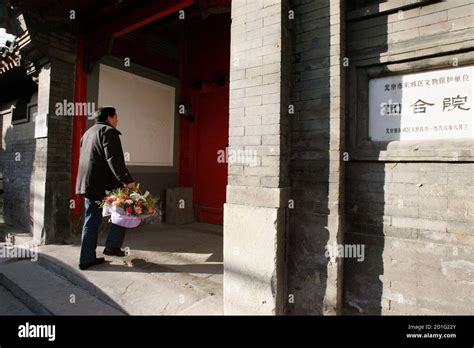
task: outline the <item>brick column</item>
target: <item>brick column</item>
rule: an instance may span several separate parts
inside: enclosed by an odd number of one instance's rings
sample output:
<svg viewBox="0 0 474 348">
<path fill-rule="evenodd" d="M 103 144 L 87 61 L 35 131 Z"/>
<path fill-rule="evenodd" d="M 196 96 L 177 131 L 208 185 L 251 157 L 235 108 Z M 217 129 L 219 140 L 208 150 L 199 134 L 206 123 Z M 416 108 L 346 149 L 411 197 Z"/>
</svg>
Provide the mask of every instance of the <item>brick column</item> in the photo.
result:
<svg viewBox="0 0 474 348">
<path fill-rule="evenodd" d="M 55 116 L 56 103 L 61 103 L 65 100 L 73 101 L 72 97 L 74 76 L 74 65 L 70 62 L 61 61 L 50 58 L 50 63 L 41 68 L 39 75 L 38 102 L 38 115 L 47 115 L 47 137 L 36 139 L 36 149 L 31 188 L 33 192 L 31 196 L 34 201 L 33 218 L 34 216 L 33 233 L 35 241 L 42 244 L 67 240 L 70 232 L 70 222 L 69 218 L 70 206 L 68 191 L 70 191 L 70 171 L 71 151 L 70 147 L 71 139 L 71 125 L 72 117 L 65 115 Z"/>
<path fill-rule="evenodd" d="M 287 23 L 288 10 L 284 0 L 258 0 L 254 1 L 234 0 L 232 5 L 230 96 L 229 149 L 230 158 L 227 192 L 227 202 L 224 207 L 224 313 L 229 314 L 283 314 L 286 296 L 285 248 L 286 208 L 289 200 L 287 126 L 289 66 Z M 240 158 L 231 158 L 239 152 L 245 154 L 247 160 Z"/>
<path fill-rule="evenodd" d="M 71 51 L 67 52 L 69 61 L 65 59 L 58 59 L 50 58 L 51 64 L 51 83 L 50 108 L 48 122 L 48 152 L 46 188 L 46 198 L 45 205 L 47 209 L 46 239 L 46 243 L 68 240 L 70 234 L 71 222 L 70 218 L 71 160 L 72 116 L 56 115 L 55 112 L 57 103 L 61 103 L 65 100 L 73 102 L 74 78 L 74 62 L 75 56 L 72 45 Z"/>
<path fill-rule="evenodd" d="M 31 189 L 31 198 L 33 201 L 33 239 L 39 244 L 44 244 L 46 238 L 45 227 L 45 220 L 47 216 L 45 209 L 46 186 L 48 138 L 37 138 L 36 144 L 32 176 Z M 38 118 L 49 114 L 50 106 L 50 88 L 51 82 L 50 75 L 51 67 L 49 64 L 42 67 L 38 75 Z"/>
<path fill-rule="evenodd" d="M 344 167 L 343 160 L 345 129 L 345 99 L 344 95 L 345 77 L 343 62 L 345 55 L 344 43 L 345 39 L 344 0 L 331 0 L 329 4 L 330 25 L 329 56 L 330 89 L 329 108 L 329 166 L 328 189 L 328 204 L 329 212 L 328 219 L 329 245 L 342 244 L 344 231 Z M 342 258 L 337 258 L 332 262 L 328 262 L 327 273 L 327 282 L 326 293 L 323 303 L 323 314 L 341 314 L 342 308 Z"/>
<path fill-rule="evenodd" d="M 336 258 L 330 260 L 325 254 L 327 246 L 343 243 L 343 170 L 342 153 L 344 149 L 344 69 L 343 65 L 344 51 L 343 47 L 344 39 L 343 0 L 321 0 L 309 2 L 300 0 L 293 0 L 295 44 L 294 57 L 292 64 L 294 87 L 292 91 L 292 101 L 295 105 L 295 115 L 291 117 L 291 178 L 292 196 L 295 206 L 290 212 L 288 279 L 288 295 L 294 298 L 294 302 L 288 304 L 288 314 L 339 314 L 341 309 L 342 271 L 342 259 Z"/>
<path fill-rule="evenodd" d="M 75 57 L 75 41 L 73 35 L 65 32 L 46 32 L 40 23 L 34 18 L 27 17 L 28 30 L 32 33 L 32 46 L 44 55 L 38 64 L 39 71 L 38 78 L 38 115 L 46 115 L 47 121 L 47 133 L 36 139 L 36 147 L 35 151 L 31 187 L 31 199 L 33 199 L 33 236 L 36 242 L 44 244 L 67 241 L 70 235 L 71 224 L 70 217 L 71 205 L 70 198 L 71 176 L 71 133 L 72 117 L 67 115 L 56 115 L 56 103 L 73 102 Z"/>
</svg>

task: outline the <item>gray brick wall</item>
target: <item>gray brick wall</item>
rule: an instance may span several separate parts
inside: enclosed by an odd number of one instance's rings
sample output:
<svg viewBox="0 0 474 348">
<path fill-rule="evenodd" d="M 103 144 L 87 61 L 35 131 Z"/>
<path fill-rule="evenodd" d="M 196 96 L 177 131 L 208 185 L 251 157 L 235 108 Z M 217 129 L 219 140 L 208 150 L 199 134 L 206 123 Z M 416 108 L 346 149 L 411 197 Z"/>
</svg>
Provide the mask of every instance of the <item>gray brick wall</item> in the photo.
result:
<svg viewBox="0 0 474 348">
<path fill-rule="evenodd" d="M 45 242 L 65 239 L 69 235 L 70 229 L 69 205 L 71 186 L 70 170 L 71 166 L 71 134 L 72 118 L 65 116 L 58 117 L 54 115 L 56 102 L 73 101 L 74 83 L 75 45 L 73 36 L 67 33 L 53 33 L 42 27 L 40 22 L 33 17 L 24 19 L 31 35 L 31 41 L 25 49 L 24 58 L 29 59 L 29 52 L 35 53 L 36 70 L 39 74 L 38 88 L 39 92 L 38 113 L 48 113 L 48 137 L 35 139 L 34 123 L 19 124 L 9 128 L 8 117 L 3 116 L 3 140 L 6 148 L 1 157 L 5 191 L 4 198 L 4 221 L 13 224 L 35 233 L 36 238 Z M 15 152 L 21 153 L 21 161 L 15 161 Z M 44 57 L 37 57 L 40 53 Z"/>
<path fill-rule="evenodd" d="M 472 314 L 474 306 L 472 276 L 474 233 L 474 163 L 366 163 L 350 163 L 347 173 L 347 226 L 346 243 L 365 243 L 366 253 L 364 262 L 348 259 L 344 263 L 345 300 L 348 312 L 368 314 L 400 314 L 404 313 L 433 314 Z"/>
<path fill-rule="evenodd" d="M 456 163 L 449 142 L 438 140 L 428 156 L 416 155 L 399 145 L 397 150 L 385 149 L 382 158 L 392 158 L 393 163 L 376 157 L 381 153 L 374 153 L 370 156 L 358 155 L 357 148 L 358 138 L 355 127 L 350 127 L 348 140 L 355 146 L 348 151 L 350 160 L 346 166 L 346 242 L 365 245 L 365 259 L 362 263 L 352 259 L 344 259 L 344 312 L 354 314 L 472 314 L 474 310 L 472 274 L 474 259 L 473 249 L 474 243 L 473 179 L 474 165 L 472 159 L 466 158 L 466 163 Z M 368 7 L 362 9 L 352 4 L 347 15 L 347 48 L 351 71 L 368 69 L 373 66 L 392 65 L 384 72 L 395 71 L 395 63 L 405 61 L 400 67 L 411 72 L 436 68 L 445 68 L 457 57 L 462 64 L 474 64 L 474 59 L 464 51 L 474 51 L 474 3 L 460 0 L 432 3 L 387 2 L 381 7 L 367 3 Z M 351 100 L 356 100 L 365 87 L 357 79 L 357 73 L 352 73 L 348 85 Z M 459 154 L 472 152 L 473 142 L 466 142 L 455 150 Z M 348 124 L 352 124 L 356 116 L 355 108 L 348 109 Z M 403 157 L 407 162 L 400 162 Z"/>
<path fill-rule="evenodd" d="M 229 165 L 229 172 L 228 183 L 234 186 L 247 186 L 275 188 L 285 186 L 288 176 L 279 159 L 283 154 L 286 144 L 281 146 L 284 139 L 286 128 L 281 122 L 280 112 L 283 107 L 280 96 L 282 88 L 281 53 L 281 0 L 267 0 L 244 6 L 241 0 L 233 2 L 233 25 L 231 51 L 231 62 L 229 144 L 229 151 L 247 150 L 251 154 L 253 150 L 257 156 L 255 165 L 250 166 L 243 163 L 234 163 Z M 244 15 L 238 15 L 244 10 Z"/>
<path fill-rule="evenodd" d="M 3 202 L 3 218 L 6 223 L 18 226 L 27 231 L 31 232 L 33 223 L 31 212 L 33 206 L 32 202 L 30 189 L 31 175 L 35 160 L 34 157 L 36 144 L 33 138 L 34 129 L 33 124 L 29 123 L 19 124 L 11 127 L 11 113 L 5 113 L 2 118 L 2 125 L 4 129 L 3 137 L 2 141 L 3 145 L 3 150 L 1 153 L 1 163 L 3 179 L 4 193 L 2 198 Z M 2 107 L 3 110 L 9 108 L 9 102 Z"/>
</svg>

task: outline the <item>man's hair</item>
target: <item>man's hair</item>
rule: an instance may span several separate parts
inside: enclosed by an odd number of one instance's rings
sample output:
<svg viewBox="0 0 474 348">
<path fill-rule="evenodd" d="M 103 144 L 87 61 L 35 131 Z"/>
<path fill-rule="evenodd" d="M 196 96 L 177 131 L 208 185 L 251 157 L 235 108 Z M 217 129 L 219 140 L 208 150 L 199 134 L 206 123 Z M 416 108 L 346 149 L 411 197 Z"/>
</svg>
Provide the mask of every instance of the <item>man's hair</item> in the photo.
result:
<svg viewBox="0 0 474 348">
<path fill-rule="evenodd" d="M 96 122 L 106 122 L 108 118 L 109 117 L 113 117 L 116 113 L 116 109 L 113 107 L 100 107 L 94 114 Z"/>
</svg>

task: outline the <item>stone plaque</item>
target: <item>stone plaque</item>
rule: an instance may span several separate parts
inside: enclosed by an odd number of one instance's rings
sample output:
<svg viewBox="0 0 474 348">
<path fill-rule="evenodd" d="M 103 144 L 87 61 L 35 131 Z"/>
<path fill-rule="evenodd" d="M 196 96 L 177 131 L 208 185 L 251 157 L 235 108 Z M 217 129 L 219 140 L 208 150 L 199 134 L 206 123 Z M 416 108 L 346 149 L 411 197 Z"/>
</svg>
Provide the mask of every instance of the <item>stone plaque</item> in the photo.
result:
<svg viewBox="0 0 474 348">
<path fill-rule="evenodd" d="M 48 115 L 46 114 L 40 114 L 36 113 L 35 118 L 35 138 L 40 138 L 47 137 L 48 135 L 48 128 L 47 121 Z"/>
<path fill-rule="evenodd" d="M 418 140 L 451 139 L 474 139 L 474 117 L 473 100 L 474 66 L 470 66 L 426 72 L 372 79 L 369 83 L 369 139 L 373 141 Z"/>
</svg>

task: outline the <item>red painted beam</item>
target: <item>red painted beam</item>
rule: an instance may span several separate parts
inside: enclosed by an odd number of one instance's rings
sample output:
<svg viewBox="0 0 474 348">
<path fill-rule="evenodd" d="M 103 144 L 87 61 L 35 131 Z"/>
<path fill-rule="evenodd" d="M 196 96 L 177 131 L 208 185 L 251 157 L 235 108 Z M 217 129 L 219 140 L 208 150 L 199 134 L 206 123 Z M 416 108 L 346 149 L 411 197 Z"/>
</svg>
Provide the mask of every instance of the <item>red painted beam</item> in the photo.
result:
<svg viewBox="0 0 474 348">
<path fill-rule="evenodd" d="M 86 129 L 86 115 L 75 115 L 73 118 L 72 141 L 71 185 L 71 195 L 75 202 L 75 206 L 72 210 L 72 217 L 75 217 L 83 211 L 83 198 L 79 195 L 75 195 L 76 178 L 78 170 L 80 153 L 80 140 Z M 85 50 L 84 38 L 78 38 L 76 50 L 76 63 L 75 78 L 74 101 L 76 103 L 83 103 L 87 101 L 87 74 L 84 68 L 85 58 L 84 50 Z"/>
<path fill-rule="evenodd" d="M 151 3 L 121 17 L 94 31 L 94 38 L 97 40 L 107 37 L 119 37 L 164 17 L 177 12 L 182 9 L 191 6 L 194 2 L 194 0 L 162 0 L 150 2 Z"/>
</svg>

